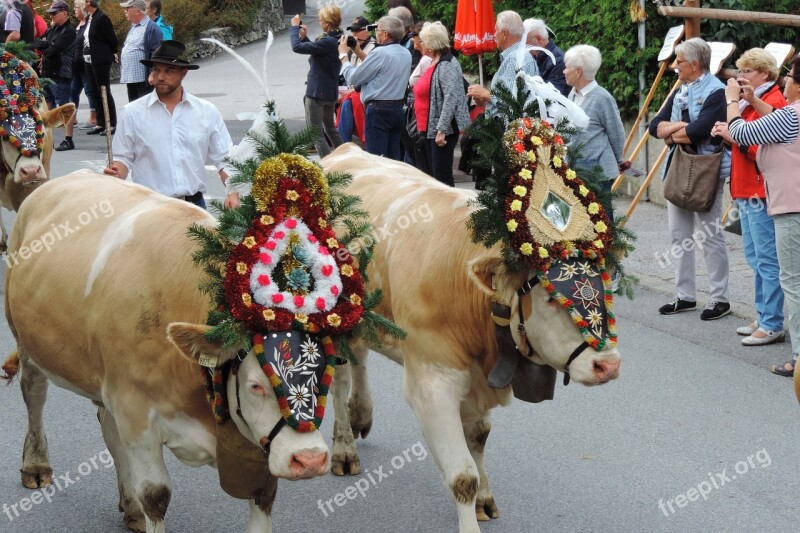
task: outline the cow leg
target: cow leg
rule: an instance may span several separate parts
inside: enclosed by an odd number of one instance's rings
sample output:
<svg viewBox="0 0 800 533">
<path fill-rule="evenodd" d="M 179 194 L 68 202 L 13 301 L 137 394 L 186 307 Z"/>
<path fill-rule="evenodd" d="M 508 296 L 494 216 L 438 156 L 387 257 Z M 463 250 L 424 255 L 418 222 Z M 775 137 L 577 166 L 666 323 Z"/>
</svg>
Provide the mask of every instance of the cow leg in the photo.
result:
<svg viewBox="0 0 800 533">
<path fill-rule="evenodd" d="M 2 208 L 0 208 L 0 253 L 6 253 L 7 249 L 8 232 L 4 221 L 2 215 Z"/>
<path fill-rule="evenodd" d="M 103 406 L 98 406 L 97 416 L 100 423 L 104 440 L 113 459 L 118 481 L 119 499 L 119 509 L 123 514 L 124 523 L 129 530 L 139 533 L 144 533 L 146 530 L 145 519 L 141 504 L 135 495 L 133 475 L 125 448 L 122 443 L 114 416 Z"/>
<path fill-rule="evenodd" d="M 33 489 L 51 485 L 53 480 L 46 435 L 43 425 L 43 411 L 47 396 L 48 382 L 47 378 L 20 346 L 19 355 L 21 376 L 20 381 L 22 394 L 28 413 L 28 429 L 24 442 L 22 467 L 20 471 L 22 484 L 26 487 Z"/>
<path fill-rule="evenodd" d="M 350 391 L 352 362 L 337 366 L 330 392 L 333 400 L 335 414 L 333 436 L 333 450 L 331 458 L 331 471 L 334 475 L 341 476 L 345 474 L 356 475 L 360 473 L 360 462 L 354 437 L 354 433 L 351 428 L 350 415 L 347 401 Z"/>
<path fill-rule="evenodd" d="M 121 406 L 109 405 L 115 416 L 120 440 L 124 447 L 133 481 L 134 493 L 141 505 L 145 516 L 146 533 L 165 533 L 164 519 L 171 497 L 171 482 L 164 461 L 161 437 L 157 430 L 147 418 L 148 414 L 138 411 L 140 406 L 146 404 L 145 400 L 137 398 L 135 394 L 126 395 L 122 393 L 119 395 L 126 398 L 126 402 Z"/>
<path fill-rule="evenodd" d="M 475 511 L 475 505 L 479 482 L 479 471 L 467 445 L 461 421 L 460 406 L 469 389 L 470 372 L 439 366 L 411 361 L 408 355 L 405 359 L 404 390 L 406 399 L 414 411 L 428 446 L 438 466 L 444 482 L 456 503 L 460 533 L 480 533 Z M 405 353 L 413 353 L 407 348 Z"/>
<path fill-rule="evenodd" d="M 272 533 L 272 518 L 271 520 L 272 507 L 276 494 L 277 484 L 274 490 L 268 493 L 262 493 L 253 500 L 249 500 L 249 506 L 248 521 L 246 529 L 246 533 Z"/>
<path fill-rule="evenodd" d="M 367 360 L 369 351 L 365 348 L 359 351 L 356 358 L 350 363 L 352 379 L 352 386 L 350 398 L 348 406 L 351 426 L 354 438 L 366 438 L 372 426 L 372 416 L 373 404 L 367 374 Z"/>
<path fill-rule="evenodd" d="M 475 422 L 463 424 L 464 435 L 469 449 L 478 469 L 480 477 L 475 507 L 476 518 L 480 521 L 488 521 L 491 519 L 499 517 L 499 512 L 495 503 L 493 495 L 489 487 L 488 477 L 485 470 L 484 461 L 484 452 L 485 444 L 491 429 L 491 423 L 489 415 Z"/>
</svg>

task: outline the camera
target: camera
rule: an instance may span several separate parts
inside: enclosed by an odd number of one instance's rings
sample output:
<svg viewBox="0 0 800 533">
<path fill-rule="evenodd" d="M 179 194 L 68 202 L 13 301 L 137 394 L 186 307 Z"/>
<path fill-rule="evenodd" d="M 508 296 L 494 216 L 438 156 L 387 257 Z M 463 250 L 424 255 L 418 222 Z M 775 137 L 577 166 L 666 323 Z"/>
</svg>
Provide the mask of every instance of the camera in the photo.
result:
<svg viewBox="0 0 800 533">
<path fill-rule="evenodd" d="M 377 24 L 371 24 L 366 26 L 366 29 L 371 32 L 376 30 L 377 28 Z"/>
<path fill-rule="evenodd" d="M 356 38 L 351 35 L 349 36 L 347 36 L 347 46 L 350 48 L 355 48 L 356 44 Z"/>
</svg>

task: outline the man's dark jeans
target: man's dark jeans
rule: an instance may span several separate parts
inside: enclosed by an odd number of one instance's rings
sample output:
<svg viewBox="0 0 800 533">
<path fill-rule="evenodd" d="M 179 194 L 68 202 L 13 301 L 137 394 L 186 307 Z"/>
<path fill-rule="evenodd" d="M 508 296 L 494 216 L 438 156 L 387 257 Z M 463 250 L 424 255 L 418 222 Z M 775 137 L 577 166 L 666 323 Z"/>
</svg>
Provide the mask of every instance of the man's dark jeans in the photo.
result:
<svg viewBox="0 0 800 533">
<path fill-rule="evenodd" d="M 401 161 L 401 132 L 404 127 L 405 120 L 402 102 L 392 103 L 376 103 L 370 102 L 366 105 L 365 116 L 365 123 L 366 148 L 367 152 Z"/>
</svg>

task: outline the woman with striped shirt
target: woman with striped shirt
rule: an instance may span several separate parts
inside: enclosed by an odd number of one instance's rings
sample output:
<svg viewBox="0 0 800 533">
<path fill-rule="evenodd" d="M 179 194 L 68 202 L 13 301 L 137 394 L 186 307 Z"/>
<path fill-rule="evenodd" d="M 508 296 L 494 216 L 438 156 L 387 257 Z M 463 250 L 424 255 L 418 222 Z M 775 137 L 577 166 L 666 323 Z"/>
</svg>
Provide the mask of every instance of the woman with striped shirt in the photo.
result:
<svg viewBox="0 0 800 533">
<path fill-rule="evenodd" d="M 717 135 L 743 145 L 759 145 L 756 162 L 765 179 L 768 214 L 774 218 L 777 250 L 780 268 L 780 279 L 788 309 L 788 323 L 793 355 L 792 360 L 781 366 L 771 366 L 772 372 L 789 377 L 793 375 L 800 347 L 800 181 L 795 173 L 800 166 L 800 61 L 800 55 L 792 59 L 790 72 L 785 78 L 784 95 L 788 103 L 783 109 L 775 109 L 758 98 L 753 105 L 763 117 L 751 122 L 745 122 L 740 115 L 739 100 L 740 86 L 736 79 L 729 79 L 725 90 L 728 123 L 717 122 L 712 130 L 712 135 Z"/>
</svg>

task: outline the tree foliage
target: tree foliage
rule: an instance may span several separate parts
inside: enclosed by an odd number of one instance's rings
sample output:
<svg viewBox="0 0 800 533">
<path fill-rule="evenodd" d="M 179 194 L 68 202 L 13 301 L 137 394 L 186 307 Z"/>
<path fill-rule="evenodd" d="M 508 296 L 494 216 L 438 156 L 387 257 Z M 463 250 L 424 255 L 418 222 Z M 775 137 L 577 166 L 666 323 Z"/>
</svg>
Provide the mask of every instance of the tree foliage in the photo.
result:
<svg viewBox="0 0 800 533">
<path fill-rule="evenodd" d="M 651 86 L 659 68 L 657 57 L 668 28 L 683 23 L 682 19 L 663 17 L 656 12 L 659 5 L 683 5 L 683 0 L 647 0 L 645 10 L 647 17 L 645 21 L 646 45 L 642 50 L 638 44 L 638 25 L 632 22 L 630 15 L 631 0 L 619 0 L 600 2 L 587 2 L 583 0 L 540 0 L 534 3 L 527 0 L 502 0 L 493 2 L 495 13 L 505 10 L 515 10 L 524 18 L 542 18 L 556 35 L 555 41 L 563 51 L 576 44 L 589 44 L 597 47 L 603 55 L 603 63 L 596 80 L 613 94 L 624 117 L 636 116 L 639 105 L 639 73 L 643 67 L 646 73 L 646 91 Z M 762 47 L 771 42 L 794 43 L 795 29 L 786 27 L 752 23 L 725 21 L 715 21 L 703 19 L 700 24 L 702 37 L 711 41 L 733 42 L 738 47 L 728 66 L 744 51 L 753 47 Z M 800 4 L 791 0 L 776 0 L 766 3 L 761 0 L 702 0 L 701 5 L 709 8 L 760 11 L 768 10 L 773 13 L 800 14 Z M 442 21 L 452 32 L 454 28 L 456 4 L 453 0 L 412 0 L 421 20 Z M 370 19 L 376 19 L 386 13 L 386 0 L 366 0 Z M 497 53 L 483 57 L 486 74 L 491 77 L 499 64 Z M 462 61 L 462 66 L 473 73 L 477 72 L 477 62 L 473 57 Z M 660 102 L 665 98 L 670 83 L 663 83 L 653 101 Z"/>
</svg>

